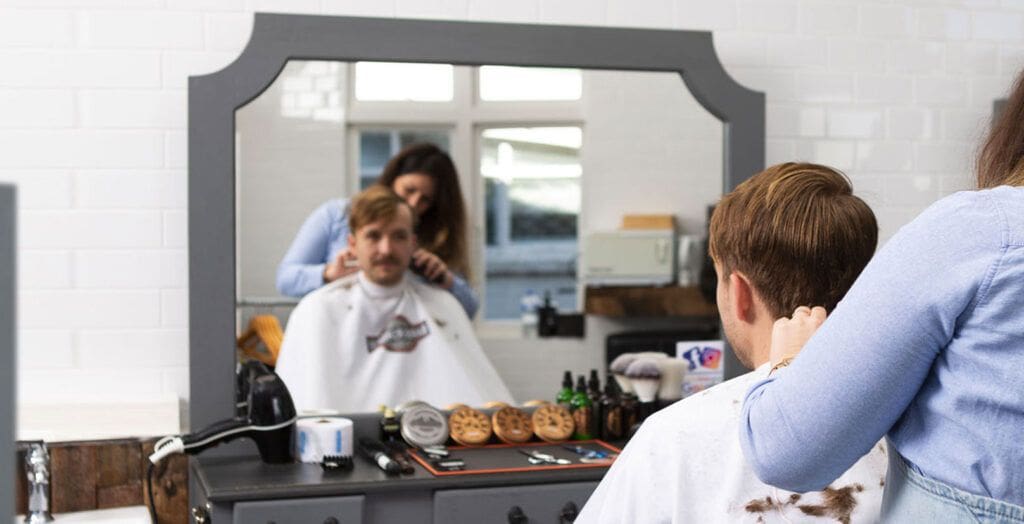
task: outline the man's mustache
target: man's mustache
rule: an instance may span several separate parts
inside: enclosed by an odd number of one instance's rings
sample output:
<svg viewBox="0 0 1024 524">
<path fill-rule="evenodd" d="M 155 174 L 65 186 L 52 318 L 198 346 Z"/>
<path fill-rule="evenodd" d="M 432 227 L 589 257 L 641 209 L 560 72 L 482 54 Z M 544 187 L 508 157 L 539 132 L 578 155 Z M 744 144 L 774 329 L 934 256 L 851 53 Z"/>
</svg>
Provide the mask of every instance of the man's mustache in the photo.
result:
<svg viewBox="0 0 1024 524">
<path fill-rule="evenodd" d="M 372 265 L 379 265 L 387 263 L 396 265 L 400 264 L 400 260 L 394 256 L 385 256 L 378 258 L 371 261 Z"/>
</svg>

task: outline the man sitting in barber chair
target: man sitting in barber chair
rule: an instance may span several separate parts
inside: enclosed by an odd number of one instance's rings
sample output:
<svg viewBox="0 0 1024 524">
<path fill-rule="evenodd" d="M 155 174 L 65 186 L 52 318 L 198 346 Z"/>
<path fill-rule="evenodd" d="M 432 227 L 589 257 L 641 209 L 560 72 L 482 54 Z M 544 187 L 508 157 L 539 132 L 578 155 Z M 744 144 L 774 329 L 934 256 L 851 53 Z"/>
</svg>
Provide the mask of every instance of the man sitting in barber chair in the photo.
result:
<svg viewBox="0 0 1024 524">
<path fill-rule="evenodd" d="M 332 409 L 345 413 L 374 411 L 382 404 L 393 406 L 412 400 L 421 400 L 441 408 L 454 402 L 477 406 L 493 400 L 512 402 L 511 395 L 478 343 L 466 313 L 449 292 L 411 277 L 408 269 L 416 246 L 415 215 L 409 205 L 385 186 L 372 186 L 351 201 L 349 249 L 355 253 L 360 271 L 326 285 L 304 297 L 290 315 L 275 372 L 284 380 L 298 409 Z"/>
<path fill-rule="evenodd" d="M 775 319 L 792 315 L 798 306 L 821 306 L 830 313 L 871 258 L 876 247 L 878 227 L 870 207 L 853 195 L 850 184 L 842 175 L 823 165 L 789 163 L 773 166 L 749 179 L 723 198 L 711 217 L 709 245 L 718 278 L 717 301 L 724 332 L 740 361 L 755 370 L 680 401 L 648 418 L 615 462 L 582 511 L 577 523 L 668 522 L 680 523 L 863 522 L 877 522 L 886 470 L 885 444 L 877 443 L 840 478 L 823 491 L 801 494 L 789 492 L 761 483 L 744 457 L 739 443 L 741 402 L 752 386 L 769 375 L 769 352 Z"/>
</svg>

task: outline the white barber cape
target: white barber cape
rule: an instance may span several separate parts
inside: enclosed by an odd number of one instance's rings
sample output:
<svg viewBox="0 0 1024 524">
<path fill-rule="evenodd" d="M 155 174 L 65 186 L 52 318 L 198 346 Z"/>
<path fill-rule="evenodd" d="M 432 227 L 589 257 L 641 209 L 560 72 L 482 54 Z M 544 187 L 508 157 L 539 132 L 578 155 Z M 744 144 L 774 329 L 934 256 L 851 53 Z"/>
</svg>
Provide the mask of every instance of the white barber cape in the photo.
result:
<svg viewBox="0 0 1024 524">
<path fill-rule="evenodd" d="M 393 407 L 410 400 L 421 400 L 440 408 L 455 402 L 478 406 L 493 400 L 512 402 L 511 395 L 479 344 L 463 308 L 447 291 L 422 282 L 407 273 L 400 284 L 390 287 L 376 285 L 358 272 L 322 287 L 303 298 L 290 315 L 275 370 L 288 387 L 297 409 L 333 409 L 345 413 L 376 411 L 382 403 Z"/>
<path fill-rule="evenodd" d="M 761 483 L 745 459 L 739 441 L 739 424 L 743 399 L 751 386 L 769 374 L 768 364 L 756 370 L 684 399 L 658 412 L 645 421 L 609 470 L 575 522 L 579 524 L 606 523 L 757 523 L 838 522 L 869 523 L 878 521 L 887 463 L 885 441 L 878 444 L 824 491 L 801 494 L 786 491 Z"/>
</svg>

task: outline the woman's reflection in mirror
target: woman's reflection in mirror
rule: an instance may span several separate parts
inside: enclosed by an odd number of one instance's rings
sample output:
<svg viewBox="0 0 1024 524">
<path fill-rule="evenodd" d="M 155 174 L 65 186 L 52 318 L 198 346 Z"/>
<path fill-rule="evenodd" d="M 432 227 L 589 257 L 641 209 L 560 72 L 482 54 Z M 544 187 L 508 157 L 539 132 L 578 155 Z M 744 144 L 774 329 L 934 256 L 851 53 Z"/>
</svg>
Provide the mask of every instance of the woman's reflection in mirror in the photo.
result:
<svg viewBox="0 0 1024 524">
<path fill-rule="evenodd" d="M 413 253 L 412 268 L 424 280 L 433 282 L 450 291 L 472 319 L 479 307 L 479 300 L 467 281 L 469 273 L 466 232 L 466 208 L 455 166 L 448 154 L 432 143 L 416 143 L 404 148 L 388 161 L 376 184 L 391 188 L 409 204 L 418 217 L 417 236 L 420 247 Z M 279 292 L 288 296 L 301 297 L 321 286 L 358 270 L 355 259 L 347 244 L 350 231 L 348 226 L 349 198 L 337 198 L 328 201 L 314 210 L 302 225 L 277 269 L 276 286 Z"/>
</svg>

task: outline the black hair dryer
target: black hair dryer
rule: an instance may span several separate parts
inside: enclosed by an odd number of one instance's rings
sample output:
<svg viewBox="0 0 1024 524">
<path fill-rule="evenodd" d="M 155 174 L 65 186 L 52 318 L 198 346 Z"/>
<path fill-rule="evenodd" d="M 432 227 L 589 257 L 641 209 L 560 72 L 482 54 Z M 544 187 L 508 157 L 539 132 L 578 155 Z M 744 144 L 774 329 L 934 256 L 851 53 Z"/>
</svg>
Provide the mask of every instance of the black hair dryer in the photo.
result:
<svg viewBox="0 0 1024 524">
<path fill-rule="evenodd" d="M 220 421 L 198 432 L 181 436 L 185 453 L 194 454 L 223 443 L 242 437 L 254 439 L 262 460 L 267 463 L 285 463 L 293 461 L 291 453 L 293 440 L 293 429 L 297 417 L 293 401 L 284 382 L 275 374 L 264 368 L 265 373 L 249 375 L 246 380 L 248 388 L 246 415 Z"/>
</svg>

